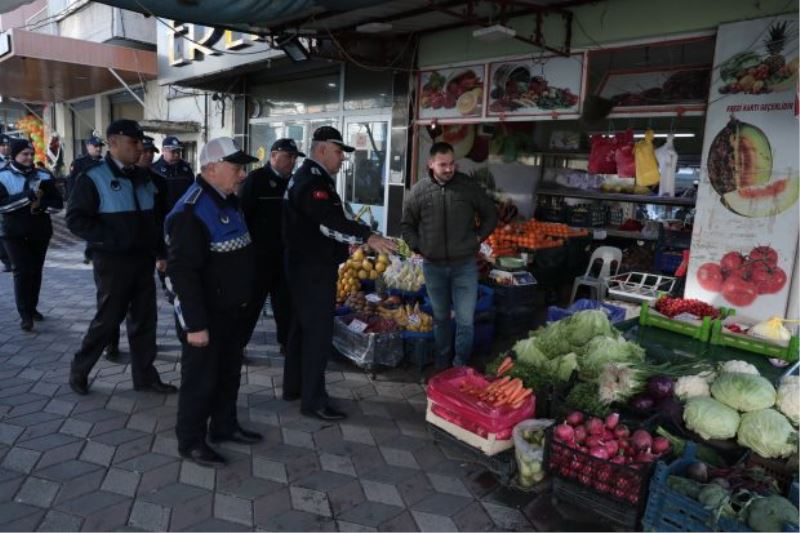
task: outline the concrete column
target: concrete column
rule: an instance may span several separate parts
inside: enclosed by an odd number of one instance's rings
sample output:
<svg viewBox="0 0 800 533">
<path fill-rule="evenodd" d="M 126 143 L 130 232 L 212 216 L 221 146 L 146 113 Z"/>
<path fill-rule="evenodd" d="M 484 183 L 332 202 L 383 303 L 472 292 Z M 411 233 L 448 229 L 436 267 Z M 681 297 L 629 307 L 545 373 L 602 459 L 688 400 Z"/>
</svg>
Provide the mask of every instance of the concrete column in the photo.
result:
<svg viewBox="0 0 800 533">
<path fill-rule="evenodd" d="M 62 150 L 64 155 L 65 166 L 68 168 L 71 161 L 75 158 L 74 147 L 74 140 L 71 114 L 65 103 L 56 103 L 54 108 L 55 110 L 55 129 L 60 133 L 61 137 Z"/>
<path fill-rule="evenodd" d="M 100 136 L 104 138 L 106 129 L 110 122 L 111 112 L 110 105 L 110 101 L 107 95 L 97 95 L 94 97 L 95 103 L 94 109 L 95 111 L 95 127 Z"/>
</svg>

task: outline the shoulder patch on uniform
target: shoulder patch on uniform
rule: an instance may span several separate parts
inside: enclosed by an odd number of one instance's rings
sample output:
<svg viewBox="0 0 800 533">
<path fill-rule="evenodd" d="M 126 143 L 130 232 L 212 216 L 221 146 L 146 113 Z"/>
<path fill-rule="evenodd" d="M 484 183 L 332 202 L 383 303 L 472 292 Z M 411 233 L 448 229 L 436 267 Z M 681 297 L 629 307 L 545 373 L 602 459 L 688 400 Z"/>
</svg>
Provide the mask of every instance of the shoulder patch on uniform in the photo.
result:
<svg viewBox="0 0 800 533">
<path fill-rule="evenodd" d="M 197 201 L 203 192 L 203 191 L 199 186 L 196 190 L 189 194 L 185 200 L 186 205 L 187 204 L 194 205 Z"/>
<path fill-rule="evenodd" d="M 316 200 L 328 200 L 330 197 L 328 192 L 323 190 L 315 190 L 312 194 L 312 198 Z"/>
<path fill-rule="evenodd" d="M 320 170 L 319 169 L 315 167 L 311 167 L 310 171 L 311 171 L 312 174 L 320 176 L 321 174 Z"/>
</svg>

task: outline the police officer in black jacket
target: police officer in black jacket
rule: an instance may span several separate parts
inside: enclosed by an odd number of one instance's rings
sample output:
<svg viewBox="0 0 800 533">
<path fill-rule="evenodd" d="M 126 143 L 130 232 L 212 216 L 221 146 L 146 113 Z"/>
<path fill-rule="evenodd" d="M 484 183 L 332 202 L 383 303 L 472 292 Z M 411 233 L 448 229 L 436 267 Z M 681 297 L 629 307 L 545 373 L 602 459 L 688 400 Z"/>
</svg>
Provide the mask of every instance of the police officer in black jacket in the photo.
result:
<svg viewBox="0 0 800 533">
<path fill-rule="evenodd" d="M 11 139 L 7 134 L 0 134 L 0 171 L 8 164 L 8 155 L 10 148 L 9 143 Z M 0 262 L 3 266 L 3 272 L 11 272 L 11 265 L 4 246 L 2 243 L 2 239 L 0 239 Z"/>
<path fill-rule="evenodd" d="M 292 307 L 292 320 L 284 369 L 283 398 L 288 401 L 301 398 L 301 414 L 327 420 L 341 420 L 347 416 L 332 406 L 325 390 L 325 368 L 332 349 L 333 323 L 338 265 L 348 257 L 348 245 L 366 243 L 378 252 L 388 253 L 396 249 L 393 242 L 371 232 L 370 228 L 347 218 L 340 198 L 336 192 L 334 177 L 345 158 L 344 152 L 352 152 L 355 148 L 345 145 L 338 130 L 329 126 L 322 126 L 313 133 L 310 155 L 295 173 L 289 183 L 284 203 L 283 229 L 286 258 L 286 270 Z"/>
<path fill-rule="evenodd" d="M 240 194 L 243 211 L 255 248 L 257 274 L 249 324 L 248 343 L 256 326 L 267 297 L 269 294 L 277 331 L 277 338 L 281 353 L 285 353 L 290 321 L 290 305 L 283 264 L 284 260 L 282 233 L 282 211 L 283 199 L 288 182 L 298 157 L 306 157 L 298 149 L 294 140 L 286 138 L 277 140 L 271 147 L 269 161 L 264 167 L 251 171 L 243 184 Z"/>
<path fill-rule="evenodd" d="M 142 142 L 143 149 L 136 165 L 141 168 L 147 171 L 157 190 L 156 197 L 156 211 L 159 219 L 159 223 L 163 229 L 163 222 L 168 212 L 166 207 L 167 197 L 167 187 L 165 179 L 151 170 L 152 165 L 155 153 L 159 152 L 152 137 L 144 136 Z M 107 360 L 113 361 L 117 361 L 119 357 L 119 347 L 120 333 L 118 327 L 115 331 L 111 341 L 105 350 L 105 356 Z M 160 275 L 166 271 L 166 249 L 162 248 L 157 257 L 156 268 Z"/>
<path fill-rule="evenodd" d="M 44 318 L 37 309 L 41 287 L 43 266 L 47 249 L 53 231 L 49 214 L 60 211 L 63 206 L 63 200 L 50 173 L 34 166 L 34 148 L 31 142 L 25 139 L 13 139 L 10 143 L 10 163 L 0 170 L 0 239 L 10 258 L 14 275 L 14 292 L 18 311 L 21 318 L 20 328 L 29 332 L 33 327 L 33 321 Z"/>
<path fill-rule="evenodd" d="M 66 181 L 67 199 L 69 199 L 77 177 L 82 171 L 88 167 L 93 165 L 102 160 L 102 154 L 104 143 L 99 137 L 92 135 L 84 142 L 85 153 L 74 160 L 70 166 L 68 175 Z"/>
<path fill-rule="evenodd" d="M 70 231 L 87 241 L 92 258 L 97 294 L 98 310 L 72 362 L 69 383 L 74 392 L 87 395 L 89 373 L 121 322 L 129 311 L 128 336 L 131 351 L 131 366 L 134 389 L 168 393 L 177 392 L 177 388 L 162 382 L 153 364 L 156 354 L 156 306 L 153 268 L 159 248 L 164 248 L 156 206 L 156 189 L 147 172 L 136 165 L 142 150 L 143 132 L 136 121 L 123 119 L 112 122 L 106 131 L 110 149 L 104 160 L 86 169 L 77 176 L 67 209 L 66 222 Z"/>
<path fill-rule="evenodd" d="M 166 180 L 167 188 L 167 194 L 166 205 L 169 212 L 186 191 L 195 182 L 195 177 L 191 166 L 181 158 L 182 154 L 183 146 L 177 137 L 173 136 L 166 136 L 162 143 L 162 155 L 152 166 L 152 170 Z"/>
<path fill-rule="evenodd" d="M 182 386 L 179 394 L 176 432 L 180 456 L 204 465 L 226 462 L 224 458 L 207 445 L 206 436 L 213 444 L 224 441 L 251 444 L 262 441 L 262 435 L 242 428 L 237 420 L 236 405 L 240 382 L 244 342 L 248 333 L 247 322 L 255 277 L 254 249 L 239 201 L 235 193 L 245 176 L 244 165 L 258 160 L 242 152 L 232 138 L 223 137 L 209 140 L 200 153 L 201 175 L 179 201 L 167 217 L 165 228 L 168 244 L 168 279 L 175 292 L 176 329 L 182 344 L 181 367 Z"/>
</svg>

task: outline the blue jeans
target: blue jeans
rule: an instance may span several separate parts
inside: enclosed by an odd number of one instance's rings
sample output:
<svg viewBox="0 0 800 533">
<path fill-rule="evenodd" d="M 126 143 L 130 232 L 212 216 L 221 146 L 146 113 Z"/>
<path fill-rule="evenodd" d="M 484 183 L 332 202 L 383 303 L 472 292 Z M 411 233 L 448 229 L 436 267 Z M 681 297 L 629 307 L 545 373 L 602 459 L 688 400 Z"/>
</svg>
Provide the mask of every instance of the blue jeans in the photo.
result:
<svg viewBox="0 0 800 533">
<path fill-rule="evenodd" d="M 424 262 L 423 267 L 427 291 L 432 305 L 434 318 L 434 332 L 436 347 L 436 367 L 444 367 L 449 365 L 452 351 L 451 306 L 455 311 L 456 332 L 455 341 L 455 357 L 452 363 L 456 366 L 465 366 L 468 362 L 472 351 L 474 330 L 474 317 L 478 288 L 478 272 L 475 259 L 471 258 L 463 262 L 445 266 Z"/>
</svg>

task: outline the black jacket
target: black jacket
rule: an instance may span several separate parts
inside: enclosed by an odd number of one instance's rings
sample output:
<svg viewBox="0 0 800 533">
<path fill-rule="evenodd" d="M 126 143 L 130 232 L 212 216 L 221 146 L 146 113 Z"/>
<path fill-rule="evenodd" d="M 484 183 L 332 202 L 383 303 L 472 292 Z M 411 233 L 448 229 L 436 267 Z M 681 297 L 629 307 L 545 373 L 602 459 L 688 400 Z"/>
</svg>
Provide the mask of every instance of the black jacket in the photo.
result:
<svg viewBox="0 0 800 533">
<path fill-rule="evenodd" d="M 175 307 L 180 325 L 186 332 L 195 332 L 208 328 L 214 314 L 229 314 L 245 308 L 251 299 L 256 273 L 253 247 L 238 199 L 234 194 L 224 198 L 200 177 L 179 201 L 167 217 L 165 223 L 168 245 L 167 275 L 176 295 Z"/>
<path fill-rule="evenodd" d="M 73 161 L 70 166 L 68 175 L 66 179 L 66 190 L 67 198 L 68 200 L 74 187 L 77 176 L 84 170 L 102 160 L 102 157 L 98 158 L 91 157 L 86 154 L 84 154 Z"/>
<path fill-rule="evenodd" d="M 125 253 L 143 253 L 164 256 L 164 245 L 157 205 L 157 190 L 146 169 L 132 166 L 127 173 L 122 171 L 108 154 L 103 160 L 83 170 L 77 177 L 68 204 L 66 220 L 70 232 L 87 241 L 88 249 L 92 252 Z"/>
<path fill-rule="evenodd" d="M 371 229 L 367 226 L 349 219 L 345 215 L 342 202 L 336 191 L 334 181 L 324 168 L 308 157 L 294 174 L 288 185 L 283 212 L 283 230 L 285 251 L 289 263 L 298 262 L 306 262 L 317 264 L 338 265 L 348 257 L 348 245 L 365 243 L 371 234 Z"/>
<path fill-rule="evenodd" d="M 161 156 L 151 167 L 152 171 L 164 178 L 167 186 L 166 206 L 168 213 L 186 191 L 195 182 L 195 177 L 191 167 L 186 161 L 180 160 L 177 163 L 167 164 Z"/>
<path fill-rule="evenodd" d="M 422 254 L 425 259 L 432 262 L 445 264 L 464 260 L 475 255 L 480 247 L 480 243 L 492 233 L 497 223 L 497 212 L 493 202 L 476 181 L 465 174 L 456 172 L 452 179 L 443 186 L 430 175 L 415 184 L 405 199 L 401 224 L 403 238 L 413 250 Z"/>
<path fill-rule="evenodd" d="M 240 193 L 241 203 L 247 225 L 255 247 L 256 257 L 259 265 L 274 265 L 280 267 L 283 261 L 282 219 L 283 201 L 289 179 L 279 176 L 268 164 L 263 167 L 250 172 L 243 184 Z"/>
<path fill-rule="evenodd" d="M 55 185 L 55 181 L 50 173 L 42 169 L 34 168 L 27 171 L 20 169 L 14 164 L 8 164 L 0 168 L 0 236 L 11 237 L 28 237 L 38 239 L 49 239 L 52 234 L 52 227 L 49 214 L 60 211 L 63 207 L 63 200 Z M 37 189 L 41 191 L 42 195 L 38 202 L 38 207 L 32 208 L 32 203 L 37 202 Z"/>
</svg>

